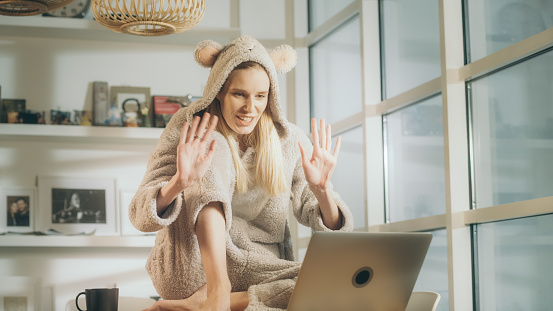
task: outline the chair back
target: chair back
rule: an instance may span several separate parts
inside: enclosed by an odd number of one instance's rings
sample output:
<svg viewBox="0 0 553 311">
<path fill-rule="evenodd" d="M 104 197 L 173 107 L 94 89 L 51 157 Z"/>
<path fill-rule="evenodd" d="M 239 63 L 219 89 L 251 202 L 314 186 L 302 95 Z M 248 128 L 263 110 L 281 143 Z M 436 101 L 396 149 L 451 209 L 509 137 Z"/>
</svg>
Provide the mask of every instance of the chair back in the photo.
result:
<svg viewBox="0 0 553 311">
<path fill-rule="evenodd" d="M 439 294 L 435 292 L 421 291 L 416 291 L 412 293 L 407 306 L 406 311 L 435 311 L 439 302 L 440 298 Z"/>
</svg>

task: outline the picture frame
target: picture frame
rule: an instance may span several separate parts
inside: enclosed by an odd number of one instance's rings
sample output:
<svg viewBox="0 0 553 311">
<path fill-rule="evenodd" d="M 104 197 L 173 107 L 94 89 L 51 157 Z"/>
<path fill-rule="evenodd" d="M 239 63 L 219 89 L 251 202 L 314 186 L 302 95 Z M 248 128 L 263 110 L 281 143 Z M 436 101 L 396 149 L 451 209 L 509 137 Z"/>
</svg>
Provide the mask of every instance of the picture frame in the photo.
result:
<svg viewBox="0 0 553 311">
<path fill-rule="evenodd" d="M 0 123 L 19 123 L 19 113 L 22 113 L 26 111 L 26 99 L 11 99 L 5 98 L 1 100 L 1 105 L 2 107 L 0 117 Z"/>
<path fill-rule="evenodd" d="M 169 122 L 172 116 L 179 110 L 184 107 L 188 106 L 190 103 L 190 98 L 185 96 L 171 96 L 153 95 L 152 98 L 152 104 L 154 112 L 154 126 L 160 128 L 164 128 Z"/>
<path fill-rule="evenodd" d="M 153 118 L 153 110 L 151 106 L 150 95 L 150 87 L 145 87 L 110 86 L 110 106 L 105 123 L 110 126 L 128 126 L 151 127 Z M 133 115 L 136 120 L 136 125 L 126 121 L 132 117 Z M 127 101 L 130 101 L 127 107 L 124 107 Z"/>
<path fill-rule="evenodd" d="M 115 200 L 115 180 L 108 178 L 91 178 L 47 176 L 38 176 L 38 184 L 39 212 L 37 217 L 40 231 L 45 232 L 52 230 L 65 234 L 89 234 L 93 233 L 97 235 L 119 235 L 119 228 Z"/>
<path fill-rule="evenodd" d="M 0 310 L 11 310 L 32 311 L 39 310 L 39 296 L 38 283 L 36 279 L 32 277 L 12 276 L 0 277 Z"/>
<path fill-rule="evenodd" d="M 69 111 L 64 111 L 51 109 L 50 112 L 50 124 L 57 125 L 73 125 L 72 121 L 71 120 L 71 112 Z"/>
<path fill-rule="evenodd" d="M 36 210 L 35 189 L 33 188 L 0 188 L 0 232 L 19 233 L 29 233 L 34 231 L 34 227 Z"/>
</svg>

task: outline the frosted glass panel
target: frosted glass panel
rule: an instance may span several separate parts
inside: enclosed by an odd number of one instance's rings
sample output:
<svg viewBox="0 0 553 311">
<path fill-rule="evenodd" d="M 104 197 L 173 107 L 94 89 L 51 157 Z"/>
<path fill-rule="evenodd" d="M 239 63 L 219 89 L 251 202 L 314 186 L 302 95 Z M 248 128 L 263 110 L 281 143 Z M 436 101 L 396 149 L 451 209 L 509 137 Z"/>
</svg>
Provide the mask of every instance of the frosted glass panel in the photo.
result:
<svg viewBox="0 0 553 311">
<path fill-rule="evenodd" d="M 337 165 L 332 177 L 332 182 L 335 190 L 346 203 L 350 209 L 353 215 L 355 228 L 365 228 L 366 213 L 365 202 L 364 154 L 363 151 L 363 134 L 362 127 L 357 127 L 340 135 L 342 142 Z M 337 138 L 333 138 L 333 152 Z"/>
<path fill-rule="evenodd" d="M 300 248 L 298 251 L 298 258 L 296 260 L 300 262 L 303 262 L 304 259 L 307 251 L 307 248 Z"/>
<path fill-rule="evenodd" d="M 356 0 L 309 0 L 309 27 L 310 31 L 312 31 L 321 25 L 346 7 L 350 4 Z"/>
<path fill-rule="evenodd" d="M 298 235 L 299 238 L 308 237 L 310 237 L 312 234 L 312 229 L 309 227 L 303 225 L 299 223 L 297 223 Z"/>
<path fill-rule="evenodd" d="M 442 113 L 442 96 L 438 95 L 384 116 L 386 136 L 387 184 L 386 188 L 388 212 L 388 220 L 393 222 L 445 213 L 445 189 L 444 156 Z"/>
<path fill-rule="evenodd" d="M 479 310 L 500 310 L 504 311 L 517 310 L 552 310 L 553 304 L 553 296 L 551 292 L 553 285 L 553 271 L 552 267 L 553 251 L 553 215 L 546 215 L 513 220 L 477 225 L 476 238 L 477 243 L 478 291 L 478 300 Z"/>
<path fill-rule="evenodd" d="M 364 202 L 365 202 L 364 156 L 363 151 L 363 134 L 362 127 L 360 126 L 341 134 L 341 147 L 336 168 L 332 176 L 332 181 L 335 191 L 339 194 L 341 199 L 348 205 L 353 215 L 355 228 L 365 228 L 366 211 Z M 312 233 L 311 229 L 298 223 L 298 236 L 301 238 L 306 237 L 310 237 Z M 336 145 L 337 134 L 332 141 L 332 153 Z"/>
<path fill-rule="evenodd" d="M 382 36 L 383 78 L 385 98 L 389 98 L 426 82 L 433 80 L 441 75 L 438 6 L 438 0 L 392 0 L 394 1 L 384 0 L 382 4 L 381 18 Z"/>
<path fill-rule="evenodd" d="M 448 275 L 447 252 L 447 237 L 446 230 L 438 230 L 432 232 L 433 238 L 423 265 L 413 291 L 432 291 L 440 294 L 440 301 L 436 310 L 439 311 L 449 311 L 448 286 Z"/>
<path fill-rule="evenodd" d="M 475 61 L 481 58 L 545 30 L 553 26 L 553 1 L 537 0 L 511 1 L 499 0 L 466 0 L 465 3 L 467 7 L 468 15 L 468 42 L 467 44 L 470 48 L 470 57 L 471 61 Z"/>
<path fill-rule="evenodd" d="M 338 121 L 359 112 L 362 110 L 361 67 L 359 18 L 357 17 L 310 48 L 311 115 L 317 119 L 324 118 L 331 123 Z"/>
<path fill-rule="evenodd" d="M 553 195 L 553 103 L 551 99 L 553 95 L 553 52 L 549 52 L 470 83 L 474 140 L 474 167 L 476 198 L 476 207 L 484 207 L 544 197 Z"/>
</svg>

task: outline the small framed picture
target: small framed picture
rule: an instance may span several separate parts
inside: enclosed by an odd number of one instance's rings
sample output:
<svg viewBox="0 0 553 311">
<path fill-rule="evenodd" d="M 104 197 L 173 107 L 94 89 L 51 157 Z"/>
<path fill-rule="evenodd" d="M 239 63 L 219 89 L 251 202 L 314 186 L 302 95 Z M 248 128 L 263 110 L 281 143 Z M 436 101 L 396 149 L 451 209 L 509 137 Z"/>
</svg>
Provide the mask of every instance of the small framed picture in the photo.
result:
<svg viewBox="0 0 553 311">
<path fill-rule="evenodd" d="M 19 113 L 25 112 L 26 108 L 26 99 L 3 99 L 0 100 L 2 107 L 0 117 L 0 123 L 19 123 Z"/>
<path fill-rule="evenodd" d="M 38 283 L 35 278 L 29 277 L 7 276 L 9 277 L 0 277 L 0 310 L 34 311 L 39 309 L 38 288 Z"/>
<path fill-rule="evenodd" d="M 36 207 L 35 204 L 35 188 L 2 188 L 0 191 L 1 194 L 0 201 L 1 212 L 0 217 L 0 232 L 14 232 L 21 233 L 32 232 L 34 229 L 34 216 Z"/>
<path fill-rule="evenodd" d="M 99 235 L 119 235 L 119 228 L 117 218 L 115 199 L 115 179 L 93 178 L 63 177 L 39 177 L 38 182 L 39 213 L 38 219 L 40 231 L 47 231 L 52 229 L 64 234 L 88 234 L 93 233 Z"/>
<path fill-rule="evenodd" d="M 139 127 L 151 127 L 152 125 L 153 113 L 150 100 L 150 87 L 135 87 L 113 86 L 110 89 L 110 107 L 108 111 L 108 117 L 106 120 L 106 125 L 116 126 Z"/>
<path fill-rule="evenodd" d="M 152 101 L 154 109 L 154 127 L 164 128 L 168 124 L 171 117 L 180 109 L 189 105 L 189 97 L 181 96 L 160 96 L 156 95 L 152 97 Z"/>
<path fill-rule="evenodd" d="M 70 111 L 66 111 L 56 110 L 51 109 L 50 112 L 50 124 L 59 125 L 74 125 L 71 121 L 71 113 Z"/>
</svg>

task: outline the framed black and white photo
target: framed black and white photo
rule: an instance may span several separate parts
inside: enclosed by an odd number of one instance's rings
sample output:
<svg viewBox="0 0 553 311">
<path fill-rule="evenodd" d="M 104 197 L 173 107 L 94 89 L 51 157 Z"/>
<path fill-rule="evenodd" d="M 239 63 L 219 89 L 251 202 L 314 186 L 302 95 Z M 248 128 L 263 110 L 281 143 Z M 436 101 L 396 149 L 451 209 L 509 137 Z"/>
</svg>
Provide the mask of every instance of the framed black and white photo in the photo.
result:
<svg viewBox="0 0 553 311">
<path fill-rule="evenodd" d="M 35 198 L 35 188 L 2 188 L 0 191 L 0 232 L 10 232 L 23 233 L 32 232 L 34 229 L 34 216 L 36 207 Z"/>
<path fill-rule="evenodd" d="M 93 233 L 99 235 L 119 235 L 119 228 L 117 218 L 115 199 L 115 179 L 64 177 L 39 177 L 38 182 L 39 204 L 38 222 L 41 231 L 45 232 L 52 229 L 64 234 L 88 234 Z"/>
</svg>

